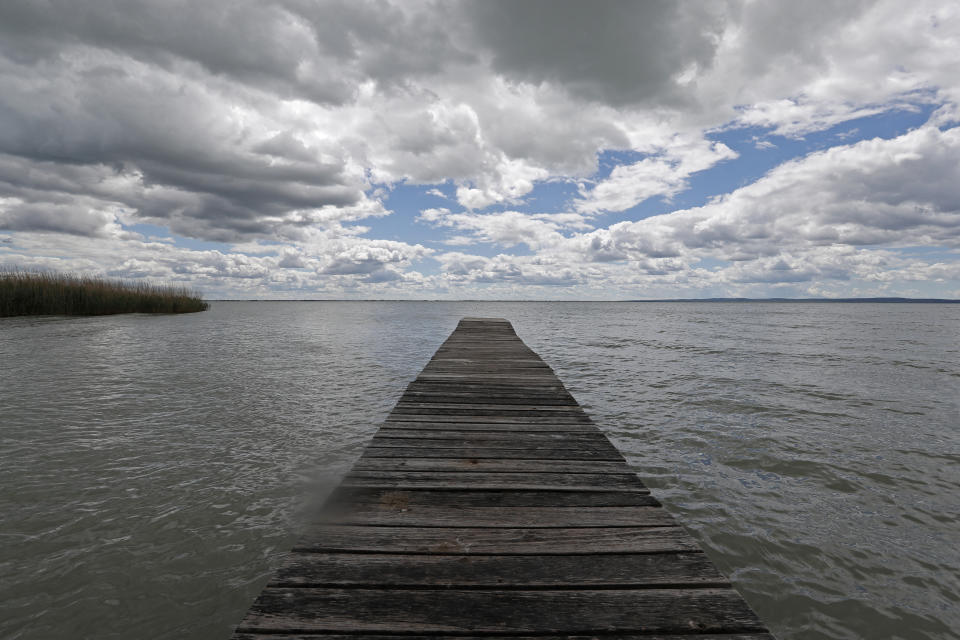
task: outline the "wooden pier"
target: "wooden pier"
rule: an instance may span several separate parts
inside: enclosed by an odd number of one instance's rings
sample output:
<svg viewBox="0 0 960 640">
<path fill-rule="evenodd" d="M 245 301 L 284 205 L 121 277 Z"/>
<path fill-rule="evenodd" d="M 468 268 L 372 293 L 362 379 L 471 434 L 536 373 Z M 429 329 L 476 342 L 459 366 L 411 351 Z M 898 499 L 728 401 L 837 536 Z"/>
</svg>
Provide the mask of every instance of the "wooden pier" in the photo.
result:
<svg viewBox="0 0 960 640">
<path fill-rule="evenodd" d="M 762 623 L 698 547 L 641 483 L 609 440 L 597 429 L 547 365 L 518 338 L 509 322 L 501 319 L 465 318 L 409 387 L 324 510 L 323 516 L 297 545 L 240 623 L 235 640 L 367 637 L 628 637 L 712 640 L 772 640 Z"/>
</svg>

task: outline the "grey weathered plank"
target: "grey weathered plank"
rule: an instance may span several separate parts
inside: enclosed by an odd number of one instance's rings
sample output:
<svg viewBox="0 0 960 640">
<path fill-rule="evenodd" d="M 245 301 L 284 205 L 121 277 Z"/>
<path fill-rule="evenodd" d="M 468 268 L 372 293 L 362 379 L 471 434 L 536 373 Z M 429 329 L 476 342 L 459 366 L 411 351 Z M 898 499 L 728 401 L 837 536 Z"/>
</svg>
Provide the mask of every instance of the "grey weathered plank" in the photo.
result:
<svg viewBox="0 0 960 640">
<path fill-rule="evenodd" d="M 702 553 L 631 554 L 596 556 L 476 556 L 462 555 L 432 556 L 393 554 L 365 554 L 309 553 L 291 553 L 268 584 L 274 587 L 414 586 L 523 588 L 538 587 L 564 588 L 575 585 L 591 588 L 612 586 L 638 588 L 669 585 L 674 587 L 725 586 L 728 582 Z"/>
<path fill-rule="evenodd" d="M 468 436 L 442 438 L 436 437 L 420 437 L 414 441 L 410 438 L 396 437 L 379 433 L 371 440 L 370 447 L 409 447 L 413 444 L 419 447 L 428 447 L 435 450 L 445 449 L 493 448 L 513 449 L 522 448 L 542 448 L 556 450 L 563 449 L 577 451 L 602 451 L 620 454 L 607 439 L 575 439 L 555 438 L 547 440 L 517 436 L 511 437 L 494 437 Z"/>
<path fill-rule="evenodd" d="M 514 386 L 510 391 L 493 388 L 489 388 L 488 385 L 479 385 L 475 383 L 471 386 L 456 384 L 449 384 L 431 383 L 428 385 L 419 385 L 412 389 L 408 388 L 404 393 L 464 396 L 482 399 L 487 398 L 497 398 L 501 397 L 519 399 L 528 398 L 532 399 L 541 398 L 562 398 L 572 401 L 572 397 L 565 392 L 561 392 L 549 387 L 526 387 Z"/>
<path fill-rule="evenodd" d="M 437 398 L 442 398 L 447 403 L 465 402 L 470 403 L 489 402 L 494 401 L 495 404 L 505 404 L 522 401 L 526 404 L 535 403 L 542 404 L 546 402 L 565 402 L 571 405 L 575 405 L 576 401 L 571 395 L 550 390 L 540 392 L 522 389 L 511 392 L 489 389 L 439 388 L 435 385 L 430 387 L 419 387 L 412 389 L 408 387 L 404 394 L 404 399 L 417 400 L 421 398 L 427 398 L 435 402 Z"/>
<path fill-rule="evenodd" d="M 527 416 L 579 416 L 584 414 L 578 406 L 566 405 L 541 405 L 495 404 L 480 403 L 470 404 L 455 403 L 409 402 L 401 400 L 392 411 L 391 415 L 402 414 L 433 415 L 491 415 L 507 417 L 512 416 L 522 417 Z"/>
<path fill-rule="evenodd" d="M 524 376 L 508 373 L 479 373 L 466 375 L 454 373 L 437 373 L 422 373 L 418 379 L 422 381 L 461 381 L 468 384 L 487 383 L 512 384 L 520 386 L 535 386 L 539 383 L 545 386 L 554 386 L 557 377 L 550 371 L 540 375 L 529 374 Z"/>
<path fill-rule="evenodd" d="M 660 506 L 659 502 L 647 493 L 641 493 L 636 491 L 600 492 L 589 491 L 565 492 L 513 489 L 492 491 L 482 490 L 404 490 L 360 488 L 343 488 L 336 499 L 352 504 L 361 503 L 373 503 L 385 508 L 404 509 L 415 506 L 449 507 L 455 509 L 467 507 L 585 507 Z"/>
<path fill-rule="evenodd" d="M 312 630 L 328 632 L 515 633 L 592 634 L 615 630 L 623 632 L 755 631 L 763 631 L 763 626 L 738 595 L 730 589 L 554 590 L 431 590 L 268 588 L 261 594 L 240 626 L 241 632 L 268 629 L 301 631 Z"/>
<path fill-rule="evenodd" d="M 438 404 L 449 405 L 487 405 L 492 403 L 498 406 L 508 405 L 527 406 L 534 404 L 538 406 L 569 407 L 577 406 L 576 401 L 571 398 L 555 395 L 537 395 L 509 396 L 489 394 L 484 395 L 476 394 L 457 394 L 433 392 L 427 393 L 406 391 L 400 404 L 406 405 L 425 404 L 434 405 Z"/>
<path fill-rule="evenodd" d="M 664 509 L 654 506 L 593 507 L 589 508 L 553 506 L 549 507 L 529 507 L 465 506 L 454 508 L 444 505 L 373 505 L 360 503 L 352 505 L 350 509 L 334 512 L 336 521 L 348 525 L 429 527 L 443 527 L 460 526 L 482 528 L 568 528 L 611 527 L 661 527 L 675 524 L 674 520 Z"/>
<path fill-rule="evenodd" d="M 309 528 L 294 547 L 294 551 L 391 553 L 454 554 L 557 555 L 647 553 L 662 553 L 700 550 L 694 540 L 679 527 L 605 527 L 558 529 L 443 527 L 379 527 L 328 525 L 316 525 Z"/>
<path fill-rule="evenodd" d="M 464 447 L 457 449 L 405 447 L 389 447 L 369 446 L 362 455 L 371 458 L 398 457 L 402 458 L 417 457 L 456 458 L 479 459 L 485 458 L 551 460 L 557 459 L 580 460 L 617 461 L 623 460 L 622 456 L 614 451 L 603 451 L 560 449 L 532 448 L 516 449 L 473 447 Z"/>
<path fill-rule="evenodd" d="M 354 470 L 401 471 L 405 470 L 422 471 L 447 471 L 452 472 L 465 471 L 506 472 L 548 472 L 574 474 L 581 473 L 632 473 L 630 467 L 623 461 L 589 460 L 578 459 L 572 460 L 542 460 L 487 458 L 415 458 L 403 457 L 379 458 L 363 456 L 359 459 L 353 468 Z"/>
<path fill-rule="evenodd" d="M 373 471 L 353 470 L 343 481 L 344 486 L 363 486 L 402 489 L 422 488 L 443 489 L 518 489 L 564 491 L 569 490 L 596 491 L 620 491 L 624 490 L 647 491 L 633 474 L 546 473 L 522 472 L 515 473 L 505 472 L 498 473 L 482 472 L 423 472 Z"/>
<path fill-rule="evenodd" d="M 555 442 L 587 444 L 601 442 L 609 444 L 609 440 L 595 429 L 585 430 L 578 432 L 565 432 L 513 430 L 492 432 L 484 430 L 466 429 L 453 425 L 443 428 L 432 429 L 398 428 L 386 424 L 376 433 L 375 438 L 439 439 L 484 441 L 509 439 L 513 441 L 540 445 Z"/>
<path fill-rule="evenodd" d="M 419 430 L 424 429 L 436 430 L 492 432 L 499 432 L 530 433 L 534 432 L 547 433 L 565 433 L 596 434 L 597 430 L 592 424 L 580 421 L 564 423 L 558 423 L 554 421 L 543 423 L 534 423 L 467 421 L 460 421 L 450 422 L 443 419 L 420 420 L 389 419 L 383 423 L 382 429 L 390 430 L 405 429 Z"/>
<path fill-rule="evenodd" d="M 488 393 L 497 393 L 519 395 L 528 392 L 535 395 L 561 395 L 565 397 L 570 393 L 563 387 L 558 385 L 555 376 L 553 380 L 547 384 L 541 383 L 528 387 L 492 382 L 477 382 L 466 384 L 455 384 L 450 382 L 434 381 L 429 381 L 418 379 L 409 383 L 406 390 L 430 392 L 437 391 L 450 391 L 456 393 L 481 394 Z"/>
<path fill-rule="evenodd" d="M 591 421 L 585 413 L 580 415 L 564 416 L 515 416 L 507 417 L 496 415 L 445 415 L 441 416 L 435 415 L 396 414 L 387 417 L 386 422 L 391 424 L 395 422 L 441 422 L 452 423 L 459 422 L 475 424 L 502 424 L 523 426 L 524 425 L 555 425 L 559 427 L 566 425 L 592 425 Z"/>
<path fill-rule="evenodd" d="M 432 377 L 446 374 L 467 377 L 486 377 L 497 376 L 503 378 L 529 379 L 535 382 L 555 383 L 556 377 L 551 368 L 543 366 L 525 366 L 521 365 L 503 366 L 494 363 L 503 358 L 503 354 L 496 356 L 491 355 L 487 365 L 477 363 L 456 365 L 449 363 L 428 363 L 423 369 L 420 380 L 428 380 Z"/>
</svg>

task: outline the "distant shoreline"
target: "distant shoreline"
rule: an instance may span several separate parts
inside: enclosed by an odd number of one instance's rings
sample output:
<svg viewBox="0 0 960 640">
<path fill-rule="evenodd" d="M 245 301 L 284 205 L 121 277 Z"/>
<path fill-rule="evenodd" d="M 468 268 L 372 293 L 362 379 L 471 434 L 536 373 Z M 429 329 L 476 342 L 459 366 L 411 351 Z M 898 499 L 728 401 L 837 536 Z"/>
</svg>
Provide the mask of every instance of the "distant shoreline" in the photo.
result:
<svg viewBox="0 0 960 640">
<path fill-rule="evenodd" d="M 951 304 L 960 303 L 959 299 L 919 298 L 887 297 L 875 297 L 871 298 L 711 298 L 697 299 L 693 298 L 683 299 L 634 300 L 627 302 L 780 302 L 803 303 L 911 303 L 934 304 L 946 303 Z"/>
<path fill-rule="evenodd" d="M 207 299 L 211 302 L 407 302 L 508 303 L 552 302 L 569 303 L 598 302 L 609 303 L 745 303 L 902 303 L 925 304 L 960 304 L 960 299 L 921 298 L 877 297 L 875 298 L 700 298 L 654 299 L 604 300 L 540 300 L 460 299 L 456 300 L 432 299 L 292 299 Z"/>
</svg>

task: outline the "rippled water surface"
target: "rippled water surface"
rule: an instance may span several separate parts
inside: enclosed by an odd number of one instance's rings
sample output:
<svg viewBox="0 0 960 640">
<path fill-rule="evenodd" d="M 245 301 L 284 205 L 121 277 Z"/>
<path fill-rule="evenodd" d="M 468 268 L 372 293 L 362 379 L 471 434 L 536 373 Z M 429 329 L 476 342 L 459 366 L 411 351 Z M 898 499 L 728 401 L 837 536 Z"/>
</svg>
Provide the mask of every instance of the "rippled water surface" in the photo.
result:
<svg viewBox="0 0 960 640">
<path fill-rule="evenodd" d="M 332 480 L 350 465 L 401 392 L 463 315 L 502 316 L 548 362 L 678 519 L 693 533 L 780 638 L 955 638 L 960 619 L 960 305 L 735 303 L 632 303 L 222 302 L 205 313 L 186 316 L 0 319 L 0 638 L 227 638 Z"/>
</svg>

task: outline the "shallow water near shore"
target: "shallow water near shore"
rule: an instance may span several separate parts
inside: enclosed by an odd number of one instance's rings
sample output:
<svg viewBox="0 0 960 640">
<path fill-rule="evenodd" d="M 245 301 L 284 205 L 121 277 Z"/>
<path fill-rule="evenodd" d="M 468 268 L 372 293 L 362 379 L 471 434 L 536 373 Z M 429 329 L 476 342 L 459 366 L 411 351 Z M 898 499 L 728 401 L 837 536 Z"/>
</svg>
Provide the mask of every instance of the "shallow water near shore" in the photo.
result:
<svg viewBox="0 0 960 640">
<path fill-rule="evenodd" d="M 521 338 L 547 361 L 665 505 L 698 540 L 779 638 L 954 638 L 960 618 L 960 305 L 908 304 L 751 303 L 215 302 L 207 313 L 186 315 L 0 319 L 0 602 L 0 637 L 13 639 L 82 638 L 227 638 L 331 483 L 351 464 L 399 396 L 463 315 L 498 316 L 511 320 Z"/>
</svg>

